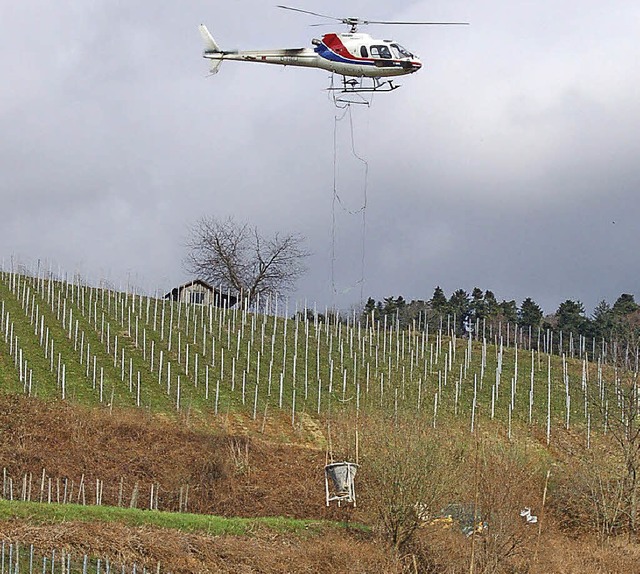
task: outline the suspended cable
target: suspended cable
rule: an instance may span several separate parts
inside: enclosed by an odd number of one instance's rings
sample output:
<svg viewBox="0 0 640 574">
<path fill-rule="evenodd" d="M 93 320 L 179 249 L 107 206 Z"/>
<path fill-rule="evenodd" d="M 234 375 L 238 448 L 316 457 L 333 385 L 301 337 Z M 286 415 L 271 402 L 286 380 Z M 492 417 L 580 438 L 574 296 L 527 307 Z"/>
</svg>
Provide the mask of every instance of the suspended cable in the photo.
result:
<svg viewBox="0 0 640 574">
<path fill-rule="evenodd" d="M 364 299 L 365 265 L 366 261 L 366 211 L 368 200 L 368 180 L 369 166 L 367 161 L 356 151 L 354 122 L 351 106 L 354 102 L 340 100 L 332 91 L 335 107 L 343 112 L 335 114 L 333 140 L 334 145 L 333 162 L 332 226 L 331 237 L 331 283 L 333 294 L 338 295 L 335 278 L 336 254 L 336 209 L 338 205 L 341 210 L 350 215 L 361 215 L 361 253 L 360 278 L 354 285 L 339 292 L 343 294 L 351 291 L 356 285 L 360 285 L 360 302 L 362 303 Z M 340 196 L 338 188 L 338 125 L 348 115 L 349 121 L 350 145 L 353 157 L 362 164 L 364 168 L 362 205 L 356 209 L 351 209 L 345 204 Z M 333 75 L 330 84 L 333 86 Z"/>
</svg>

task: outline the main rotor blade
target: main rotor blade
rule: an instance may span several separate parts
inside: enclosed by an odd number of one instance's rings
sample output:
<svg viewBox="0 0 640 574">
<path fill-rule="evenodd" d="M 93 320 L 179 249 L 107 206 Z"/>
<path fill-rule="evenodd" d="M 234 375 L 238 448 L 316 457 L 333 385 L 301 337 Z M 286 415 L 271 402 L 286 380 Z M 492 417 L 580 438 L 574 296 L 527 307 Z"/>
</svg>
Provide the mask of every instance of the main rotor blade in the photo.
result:
<svg viewBox="0 0 640 574">
<path fill-rule="evenodd" d="M 342 19 L 331 16 L 318 13 L 310 11 L 283 5 L 277 5 L 278 8 L 285 9 L 298 12 L 316 16 L 333 20 L 342 21 Z"/>
<path fill-rule="evenodd" d="M 365 24 L 372 24 L 405 25 L 469 25 L 469 22 L 428 22 L 406 21 L 385 21 L 365 20 L 360 23 Z"/>
</svg>

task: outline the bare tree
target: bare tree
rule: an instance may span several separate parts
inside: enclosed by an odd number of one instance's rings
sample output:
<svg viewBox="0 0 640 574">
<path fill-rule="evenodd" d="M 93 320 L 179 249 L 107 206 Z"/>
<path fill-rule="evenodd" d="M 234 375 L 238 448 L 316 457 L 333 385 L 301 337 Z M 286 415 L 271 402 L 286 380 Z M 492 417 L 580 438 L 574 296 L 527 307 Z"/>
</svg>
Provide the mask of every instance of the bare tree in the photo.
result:
<svg viewBox="0 0 640 574">
<path fill-rule="evenodd" d="M 187 244 L 188 252 L 184 263 L 188 271 L 216 285 L 234 289 L 239 293 L 243 301 L 251 305 L 260 294 L 281 294 L 292 290 L 297 280 L 306 272 L 305 259 L 310 255 L 304 246 L 305 239 L 302 235 L 293 233 L 283 235 L 277 234 L 271 237 L 263 237 L 257 229 L 246 223 L 239 223 L 230 217 L 225 220 L 204 216 L 192 227 Z"/>
</svg>

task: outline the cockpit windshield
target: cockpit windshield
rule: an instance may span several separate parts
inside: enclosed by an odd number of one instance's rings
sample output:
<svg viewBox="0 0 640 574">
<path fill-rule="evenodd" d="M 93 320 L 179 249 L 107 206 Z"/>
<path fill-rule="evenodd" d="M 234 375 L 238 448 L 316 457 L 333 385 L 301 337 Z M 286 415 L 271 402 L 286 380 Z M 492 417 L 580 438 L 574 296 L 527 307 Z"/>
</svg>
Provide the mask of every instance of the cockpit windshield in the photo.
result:
<svg viewBox="0 0 640 574">
<path fill-rule="evenodd" d="M 407 58 L 412 58 L 413 56 L 414 55 L 400 45 L 395 43 L 390 45 L 394 53 L 394 57 L 398 59 Z"/>
</svg>

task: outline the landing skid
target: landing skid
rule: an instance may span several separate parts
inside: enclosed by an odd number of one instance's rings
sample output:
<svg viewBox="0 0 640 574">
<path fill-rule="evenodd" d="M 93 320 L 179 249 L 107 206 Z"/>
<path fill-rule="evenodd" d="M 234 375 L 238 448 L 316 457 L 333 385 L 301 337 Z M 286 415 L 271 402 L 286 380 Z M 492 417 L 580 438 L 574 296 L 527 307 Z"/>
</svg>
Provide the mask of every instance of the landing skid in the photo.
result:
<svg viewBox="0 0 640 574">
<path fill-rule="evenodd" d="M 343 93 L 362 93 L 385 92 L 391 92 L 401 86 L 394 84 L 392 79 L 383 81 L 379 78 L 366 78 L 368 77 L 357 78 L 342 76 L 342 80 L 341 85 L 335 86 L 332 77 L 331 84 L 328 89 L 330 91 L 337 91 Z"/>
<path fill-rule="evenodd" d="M 333 96 L 336 103 L 353 104 L 361 104 L 370 105 L 371 102 L 367 100 L 363 94 L 369 94 L 389 92 L 399 89 L 399 85 L 394 84 L 392 79 L 382 81 L 380 78 L 372 78 L 364 77 L 358 78 L 341 76 L 341 83 L 334 82 L 334 77 L 332 74 L 330 85 L 327 89 Z"/>
</svg>

